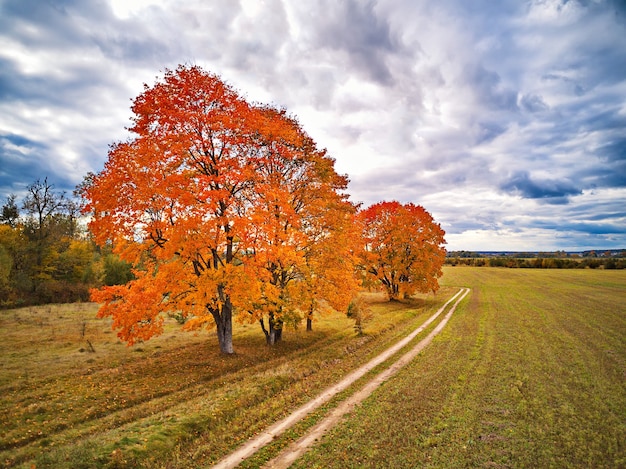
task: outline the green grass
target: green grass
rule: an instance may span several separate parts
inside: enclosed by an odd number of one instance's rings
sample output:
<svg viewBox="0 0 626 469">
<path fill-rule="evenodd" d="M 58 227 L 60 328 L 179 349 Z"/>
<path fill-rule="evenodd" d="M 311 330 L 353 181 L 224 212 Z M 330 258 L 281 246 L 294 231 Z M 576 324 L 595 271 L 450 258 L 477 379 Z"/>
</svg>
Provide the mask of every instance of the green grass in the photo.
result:
<svg viewBox="0 0 626 469">
<path fill-rule="evenodd" d="M 96 305 L 86 304 L 48 306 L 0 311 L 0 355 L 3 361 L 0 375 L 0 463 L 7 467 L 161 467 L 194 467 L 216 461 L 267 425 L 285 415 L 397 340 L 435 311 L 456 289 L 447 287 L 440 296 L 425 296 L 406 303 L 384 303 L 380 295 L 368 294 L 375 316 L 366 326 L 366 336 L 355 336 L 352 321 L 339 314 L 323 317 L 314 323 L 314 332 L 286 330 L 284 343 L 269 349 L 258 325 L 235 326 L 235 357 L 220 356 L 214 332 L 195 335 L 181 331 L 174 320 L 169 320 L 163 336 L 129 348 L 119 342 L 110 328 L 110 321 L 95 319 Z"/>
<path fill-rule="evenodd" d="M 584 467 L 605 468 L 626 467 L 626 271 L 597 271 L 523 270 L 447 267 L 442 281 L 446 285 L 463 285 L 472 288 L 470 296 L 461 305 L 444 330 L 410 366 L 382 387 L 317 446 L 298 462 L 295 467 L 485 467 Z"/>
</svg>

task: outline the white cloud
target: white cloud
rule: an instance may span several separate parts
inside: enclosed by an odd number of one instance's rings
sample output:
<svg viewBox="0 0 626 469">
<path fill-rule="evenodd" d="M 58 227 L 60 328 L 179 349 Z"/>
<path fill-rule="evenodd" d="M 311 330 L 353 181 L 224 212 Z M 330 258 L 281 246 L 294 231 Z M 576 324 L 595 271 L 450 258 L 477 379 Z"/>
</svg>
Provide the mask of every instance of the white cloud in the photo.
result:
<svg viewBox="0 0 626 469">
<path fill-rule="evenodd" d="M 113 12 L 118 18 L 125 19 L 135 16 L 152 6 L 161 6 L 164 2 L 161 0 L 109 0 L 109 4 L 112 8 Z"/>
</svg>

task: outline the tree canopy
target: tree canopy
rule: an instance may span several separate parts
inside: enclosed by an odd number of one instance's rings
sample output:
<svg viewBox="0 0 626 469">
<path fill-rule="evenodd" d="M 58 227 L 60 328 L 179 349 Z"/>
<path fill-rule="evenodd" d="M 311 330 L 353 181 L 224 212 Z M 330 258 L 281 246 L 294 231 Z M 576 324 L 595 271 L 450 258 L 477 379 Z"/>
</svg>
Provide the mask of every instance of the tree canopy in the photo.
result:
<svg viewBox="0 0 626 469">
<path fill-rule="evenodd" d="M 132 264 L 135 278 L 123 286 L 107 286 L 92 292 L 93 301 L 103 302 L 99 315 L 112 317 L 121 338 L 131 344 L 149 338 L 163 331 L 163 313 L 175 311 L 188 318 L 186 328 L 216 327 L 220 348 L 225 353 L 233 353 L 232 322 L 234 314 L 239 321 L 260 321 L 269 343 L 279 340 L 284 321 L 301 319 L 320 303 L 342 306 L 356 284 L 346 241 L 342 231 L 356 210 L 344 193 L 348 179 L 336 173 L 333 161 L 303 130 L 297 121 L 283 110 L 250 104 L 218 77 L 195 66 L 181 66 L 175 71 L 169 70 L 153 87 L 148 87 L 133 101 L 132 139 L 112 145 L 104 169 L 84 183 L 85 210 L 92 215 L 90 229 L 99 245 L 111 244 L 122 259 Z M 349 294 L 340 295 L 336 288 L 319 288 L 324 283 L 343 284 Z"/>
<path fill-rule="evenodd" d="M 421 206 L 408 203 L 403 205 L 395 201 L 378 203 L 360 212 L 359 217 L 362 225 L 364 247 L 361 258 L 361 264 L 364 270 L 383 285 L 391 299 L 401 299 L 418 292 L 425 293 L 431 291 L 436 292 L 439 288 L 438 279 L 442 274 L 441 268 L 445 260 L 444 237 L 445 233 L 428 212 Z"/>
</svg>

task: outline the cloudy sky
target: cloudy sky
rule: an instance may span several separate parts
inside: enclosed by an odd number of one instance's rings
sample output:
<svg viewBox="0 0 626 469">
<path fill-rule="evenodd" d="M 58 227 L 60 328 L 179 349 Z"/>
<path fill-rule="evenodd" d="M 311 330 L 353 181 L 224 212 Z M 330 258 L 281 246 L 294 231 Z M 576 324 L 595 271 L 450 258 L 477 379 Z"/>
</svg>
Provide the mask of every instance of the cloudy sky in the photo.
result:
<svg viewBox="0 0 626 469">
<path fill-rule="evenodd" d="M 368 205 L 385 199 L 422 204 L 444 228 L 449 250 L 575 250 L 626 247 L 626 2 L 620 0 L 238 0 L 0 0 L 0 202 L 13 192 L 20 198 L 29 184 L 45 177 L 60 191 L 71 192 L 87 172 L 102 170 L 109 144 L 127 138 L 131 100 L 166 69 L 181 63 L 198 65 L 217 74 L 252 101 L 276 104 L 297 115 L 305 130 L 336 159 L 336 170 L 349 175 L 352 200 Z"/>
</svg>

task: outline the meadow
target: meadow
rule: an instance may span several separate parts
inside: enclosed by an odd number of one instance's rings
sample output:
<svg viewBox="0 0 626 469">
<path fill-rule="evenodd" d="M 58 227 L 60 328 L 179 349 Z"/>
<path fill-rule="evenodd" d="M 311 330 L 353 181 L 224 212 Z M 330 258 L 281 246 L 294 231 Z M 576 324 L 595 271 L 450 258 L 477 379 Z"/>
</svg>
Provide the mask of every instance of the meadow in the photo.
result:
<svg viewBox="0 0 626 469">
<path fill-rule="evenodd" d="M 417 360 L 367 400 L 361 408 L 328 435 L 322 444 L 302 458 L 294 467 L 380 467 L 382 460 L 386 467 L 506 467 L 613 468 L 626 467 L 626 276 L 624 272 L 583 270 L 573 271 L 454 267 L 445 270 L 444 284 L 468 286 L 473 289 L 465 308 L 459 308 L 443 331 Z"/>
<path fill-rule="evenodd" d="M 108 319 L 95 319 L 96 304 L 57 305 L 0 311 L 2 369 L 0 373 L 0 462 L 6 467 L 68 467 L 79 468 L 164 467 L 179 468 L 208 466 L 351 371 L 385 349 L 423 322 L 463 285 L 472 289 L 441 334 L 406 368 L 380 388 L 294 466 L 300 467 L 626 467 L 626 271 L 475 268 L 446 266 L 440 293 L 420 296 L 410 301 L 387 303 L 380 294 L 366 294 L 373 313 L 361 336 L 354 334 L 354 322 L 339 314 L 318 318 L 312 332 L 287 329 L 283 342 L 270 349 L 258 325 L 235 326 L 235 356 L 221 356 L 214 333 L 192 334 L 180 331 L 175 319 L 168 320 L 165 334 L 130 348 L 118 341 Z M 340 399 L 362 387 L 365 378 L 249 460 L 243 467 L 258 467 L 303 433 Z M 421 340 L 435 324 L 414 340 Z"/>
<path fill-rule="evenodd" d="M 0 311 L 2 370 L 0 374 L 0 460 L 5 467 L 62 467 L 83 468 L 116 467 L 194 467 L 215 461 L 273 421 L 315 396 L 324 388 L 407 334 L 414 324 L 425 319 L 445 301 L 444 296 L 419 298 L 407 303 L 387 304 L 380 294 L 367 294 L 374 314 L 363 336 L 355 335 L 353 321 L 340 314 L 325 316 L 314 322 L 312 332 L 288 329 L 283 342 L 272 348 L 265 346 L 265 338 L 258 324 L 235 326 L 235 356 L 221 356 L 214 332 L 197 333 L 182 332 L 174 319 L 168 319 L 165 333 L 158 338 L 129 347 L 118 340 L 108 319 L 96 319 L 97 304 L 52 305 Z"/>
</svg>

